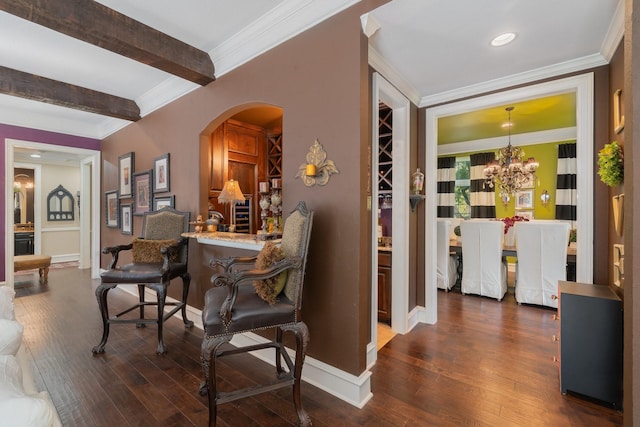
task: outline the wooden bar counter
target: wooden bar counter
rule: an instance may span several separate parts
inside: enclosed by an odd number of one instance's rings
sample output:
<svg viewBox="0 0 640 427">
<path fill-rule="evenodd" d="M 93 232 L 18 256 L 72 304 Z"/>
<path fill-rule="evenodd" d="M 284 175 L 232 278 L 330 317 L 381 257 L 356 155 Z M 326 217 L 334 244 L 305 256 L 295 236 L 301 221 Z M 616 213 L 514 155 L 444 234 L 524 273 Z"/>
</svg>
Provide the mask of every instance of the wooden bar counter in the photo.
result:
<svg viewBox="0 0 640 427">
<path fill-rule="evenodd" d="M 210 267 L 209 262 L 214 258 L 222 258 L 242 256 L 256 256 L 266 242 L 253 234 L 221 232 L 204 232 L 184 232 L 181 236 L 190 238 L 189 249 L 189 264 L 188 269 L 192 276 L 191 288 L 187 304 L 198 309 L 202 309 L 204 301 L 204 295 L 211 286 L 210 281 L 211 277 L 217 270 Z M 270 241 L 280 244 L 280 239 Z"/>
</svg>

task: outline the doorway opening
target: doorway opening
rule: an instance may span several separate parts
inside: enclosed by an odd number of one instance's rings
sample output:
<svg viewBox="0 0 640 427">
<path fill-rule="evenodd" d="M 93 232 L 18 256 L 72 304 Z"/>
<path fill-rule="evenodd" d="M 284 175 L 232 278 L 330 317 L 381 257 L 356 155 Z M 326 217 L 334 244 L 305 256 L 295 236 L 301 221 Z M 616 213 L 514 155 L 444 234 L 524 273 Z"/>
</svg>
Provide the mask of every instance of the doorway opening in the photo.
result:
<svg viewBox="0 0 640 427">
<path fill-rule="evenodd" d="M 79 268 L 91 268 L 91 278 L 99 278 L 100 246 L 100 151 L 25 141 L 6 139 L 5 144 L 5 195 L 9 196 L 5 208 L 5 283 L 9 286 L 14 287 L 14 263 L 16 230 L 15 217 L 15 203 L 9 203 L 13 198 L 16 171 L 22 168 L 30 168 L 34 170 L 33 185 L 33 221 L 29 224 L 33 230 L 33 252 L 40 255 L 43 251 L 43 239 L 47 239 L 44 246 L 55 249 L 56 241 L 67 240 L 73 235 L 73 249 L 56 255 L 55 260 L 62 262 L 71 258 L 78 261 Z M 43 224 L 49 224 L 43 211 L 46 202 L 42 200 L 48 194 L 53 181 L 63 180 L 65 175 L 74 182 L 74 211 L 79 213 L 70 223 L 56 229 L 51 226 L 51 233 L 43 233 Z M 74 169 L 74 173 L 66 174 L 57 173 L 65 168 Z M 42 175 L 45 169 L 51 178 Z M 41 157 L 30 157 L 33 153 Z"/>
</svg>

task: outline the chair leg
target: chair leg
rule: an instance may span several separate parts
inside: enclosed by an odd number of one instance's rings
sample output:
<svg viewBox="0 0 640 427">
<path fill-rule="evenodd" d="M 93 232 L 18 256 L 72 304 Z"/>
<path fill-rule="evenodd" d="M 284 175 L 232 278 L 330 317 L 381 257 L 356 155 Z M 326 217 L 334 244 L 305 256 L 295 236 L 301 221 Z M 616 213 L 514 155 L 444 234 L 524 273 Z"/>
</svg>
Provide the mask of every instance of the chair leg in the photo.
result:
<svg viewBox="0 0 640 427">
<path fill-rule="evenodd" d="M 145 296 L 145 286 L 141 284 L 138 284 L 139 302 L 139 319 L 142 320 L 145 318 L 144 310 Z M 147 327 L 145 323 L 140 322 L 136 324 L 137 329 L 138 328 L 142 328 Z"/>
<path fill-rule="evenodd" d="M 204 376 L 204 381 L 200 384 L 199 392 L 201 396 L 208 394 L 209 416 L 209 427 L 215 427 L 217 415 L 217 399 L 218 395 L 217 391 L 215 369 L 216 353 L 218 348 L 223 344 L 228 342 L 232 339 L 233 335 L 212 338 L 205 336 L 201 346 L 201 360 Z"/>
<path fill-rule="evenodd" d="M 187 317 L 187 313 L 186 309 L 189 290 L 191 277 L 190 273 L 188 272 L 181 276 L 183 282 L 182 305 L 182 309 L 181 309 L 183 321 L 186 328 L 190 328 L 194 325 L 193 321 L 189 321 Z"/>
<path fill-rule="evenodd" d="M 104 353 L 104 348 L 108 339 L 109 333 L 109 319 L 107 299 L 107 295 L 108 291 L 118 285 L 116 284 L 100 284 L 96 289 L 95 293 L 98 303 L 102 319 L 103 325 L 103 333 L 101 341 L 98 345 L 93 347 L 92 352 L 95 354 L 100 354 Z"/>
<path fill-rule="evenodd" d="M 301 398 L 301 375 L 307 347 L 309 340 L 309 334 L 307 326 L 304 322 L 301 321 L 293 325 L 283 326 L 282 328 L 283 332 L 290 331 L 294 333 L 296 340 L 296 348 L 294 372 L 293 398 L 298 418 L 298 425 L 306 427 L 311 425 L 311 419 L 303 408 Z"/>
<path fill-rule="evenodd" d="M 283 332 L 282 328 L 276 328 L 276 341 L 277 345 L 275 348 L 275 353 L 276 371 L 279 378 L 286 373 L 282 366 L 282 358 L 281 351 L 282 353 Z"/>
<path fill-rule="evenodd" d="M 160 355 L 166 354 L 166 349 L 163 340 L 164 309 L 166 300 L 166 286 L 159 286 L 156 288 L 157 298 L 157 316 L 158 344 L 156 352 L 159 356 Z"/>
</svg>

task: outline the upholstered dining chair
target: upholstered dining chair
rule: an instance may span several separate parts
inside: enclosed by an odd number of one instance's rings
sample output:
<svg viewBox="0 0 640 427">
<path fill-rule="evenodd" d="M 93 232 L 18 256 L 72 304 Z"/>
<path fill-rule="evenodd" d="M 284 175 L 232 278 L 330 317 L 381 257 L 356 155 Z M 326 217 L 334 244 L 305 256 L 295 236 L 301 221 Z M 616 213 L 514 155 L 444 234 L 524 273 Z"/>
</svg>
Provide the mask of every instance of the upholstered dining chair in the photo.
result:
<svg viewBox="0 0 640 427">
<path fill-rule="evenodd" d="M 314 212 L 308 210 L 304 202 L 300 202 L 285 221 L 280 248 L 282 253 L 273 260 L 281 259 L 270 265 L 259 264 L 259 269 L 253 268 L 267 247 L 256 257 L 213 259 L 211 265 L 224 271 L 211 277 L 211 281 L 214 286 L 206 292 L 202 318 L 204 329 L 201 356 L 205 379 L 200 388 L 200 395 L 208 394 L 209 410 L 209 426 L 216 426 L 217 405 L 283 387 L 292 386 L 294 405 L 296 409 L 299 425 L 311 425 L 310 419 L 302 406 L 300 393 L 302 368 L 309 339 L 308 329 L 301 316 L 303 286 L 307 254 Z M 228 355 L 268 348 L 275 348 L 275 375 L 272 383 L 229 391 L 221 391 L 217 385 L 216 370 L 217 359 Z M 224 346 L 236 334 L 275 327 L 275 336 L 273 340 L 260 344 L 238 348 Z M 286 274 L 283 291 L 268 298 L 258 296 L 259 282 L 282 276 Z M 283 335 L 290 331 L 295 337 L 295 363 L 290 357 L 283 344 Z M 283 369 L 282 359 L 287 364 L 287 370 Z"/>
<path fill-rule="evenodd" d="M 95 291 L 103 323 L 103 333 L 101 342 L 92 349 L 93 353 L 103 353 L 109 334 L 110 325 L 117 323 L 135 323 L 137 327 L 143 327 L 150 323 L 156 323 L 158 339 L 156 354 L 166 354 L 166 349 L 163 339 L 163 323 L 181 309 L 184 326 L 188 328 L 193 327 L 193 322 L 187 319 L 186 307 L 191 277 L 188 271 L 188 239 L 180 235 L 188 230 L 190 214 L 167 207 L 157 211 L 144 213 L 141 237 L 135 239 L 129 244 L 103 248 L 102 253 L 111 255 L 111 261 L 107 269 L 101 275 L 101 283 Z M 131 307 L 110 318 L 107 300 L 108 292 L 120 284 L 134 284 L 138 285 L 139 302 Z M 182 278 L 182 301 L 166 302 L 167 289 L 173 278 Z M 121 266 L 117 265 L 119 256 L 122 251 L 132 251 L 132 262 Z M 145 318 L 145 306 L 157 306 L 157 314 L 155 318 Z M 145 301 L 145 287 L 156 292 L 157 297 L 155 302 Z M 139 308 L 139 316 L 123 317 L 122 316 Z M 170 312 L 164 313 L 165 306 L 174 306 Z"/>
<path fill-rule="evenodd" d="M 504 232 L 504 225 L 503 221 L 487 220 L 473 220 L 471 221 L 462 221 L 460 225 L 461 229 L 463 269 L 462 275 L 461 290 L 462 294 L 475 294 L 488 297 L 495 298 L 499 301 L 503 298 L 507 290 L 507 269 L 502 258 L 502 248 Z"/>
<path fill-rule="evenodd" d="M 516 243 L 518 261 L 516 273 L 515 297 L 517 302 L 540 305 L 557 308 L 558 282 L 566 280 L 567 251 L 570 227 L 568 223 L 549 221 L 532 221 L 515 224 L 517 238 Z"/>
<path fill-rule="evenodd" d="M 455 257 L 450 255 L 451 220 L 442 218 L 437 218 L 437 262 L 436 266 L 437 282 L 437 287 L 446 291 L 449 291 L 455 285 L 458 276 L 457 271 L 458 263 Z"/>
</svg>

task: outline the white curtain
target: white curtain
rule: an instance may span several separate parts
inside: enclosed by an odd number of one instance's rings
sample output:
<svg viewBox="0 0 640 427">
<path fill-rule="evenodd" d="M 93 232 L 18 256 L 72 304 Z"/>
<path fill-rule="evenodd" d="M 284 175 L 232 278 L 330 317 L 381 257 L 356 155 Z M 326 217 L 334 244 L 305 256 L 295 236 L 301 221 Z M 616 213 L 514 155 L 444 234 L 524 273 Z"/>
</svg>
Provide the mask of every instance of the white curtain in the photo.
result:
<svg viewBox="0 0 640 427">
<path fill-rule="evenodd" d="M 471 218 L 496 218 L 495 199 L 495 189 L 486 184 L 486 179 L 484 175 L 484 169 L 489 162 L 495 160 L 495 153 L 491 152 L 484 152 L 470 155 L 471 179 L 470 186 Z"/>
<path fill-rule="evenodd" d="M 437 182 L 437 217 L 442 218 L 453 218 L 455 210 L 455 190 L 456 168 L 456 161 L 455 157 L 438 157 Z"/>
</svg>

